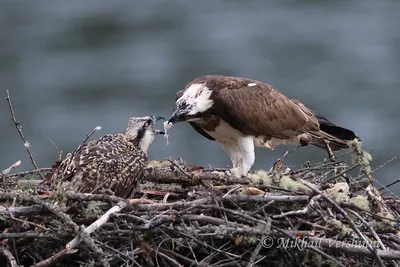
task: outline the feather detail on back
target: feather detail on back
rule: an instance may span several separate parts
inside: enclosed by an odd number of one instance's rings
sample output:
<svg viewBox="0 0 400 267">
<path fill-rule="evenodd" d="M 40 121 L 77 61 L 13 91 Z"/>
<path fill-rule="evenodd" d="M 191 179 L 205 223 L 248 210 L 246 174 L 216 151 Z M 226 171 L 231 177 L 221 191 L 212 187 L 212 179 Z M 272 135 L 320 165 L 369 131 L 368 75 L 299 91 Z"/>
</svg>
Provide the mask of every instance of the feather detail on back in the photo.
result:
<svg viewBox="0 0 400 267">
<path fill-rule="evenodd" d="M 57 187 L 64 182 L 69 182 L 68 189 L 78 192 L 93 193 L 98 193 L 105 190 L 110 190 L 117 196 L 125 198 L 129 197 L 136 188 L 138 183 L 142 180 L 147 162 L 147 154 L 132 143 L 127 140 L 125 135 L 121 134 L 109 134 L 98 139 L 81 145 L 74 151 L 62 162 L 53 175 L 50 182 L 53 188 Z"/>
</svg>

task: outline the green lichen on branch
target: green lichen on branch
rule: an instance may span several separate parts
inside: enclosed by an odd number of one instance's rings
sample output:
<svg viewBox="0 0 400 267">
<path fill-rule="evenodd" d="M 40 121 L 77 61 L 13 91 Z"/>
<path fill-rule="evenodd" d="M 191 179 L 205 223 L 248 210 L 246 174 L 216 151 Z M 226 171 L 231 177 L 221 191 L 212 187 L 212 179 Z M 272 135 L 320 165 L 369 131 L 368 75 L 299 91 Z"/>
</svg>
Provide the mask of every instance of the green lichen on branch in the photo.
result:
<svg viewBox="0 0 400 267">
<path fill-rule="evenodd" d="M 362 142 L 356 139 L 349 143 L 352 150 L 352 160 L 353 164 L 360 164 L 362 172 L 363 172 L 370 181 L 373 181 L 372 173 L 372 169 L 370 165 L 370 163 L 373 159 L 370 153 L 367 152 L 362 149 Z"/>
</svg>

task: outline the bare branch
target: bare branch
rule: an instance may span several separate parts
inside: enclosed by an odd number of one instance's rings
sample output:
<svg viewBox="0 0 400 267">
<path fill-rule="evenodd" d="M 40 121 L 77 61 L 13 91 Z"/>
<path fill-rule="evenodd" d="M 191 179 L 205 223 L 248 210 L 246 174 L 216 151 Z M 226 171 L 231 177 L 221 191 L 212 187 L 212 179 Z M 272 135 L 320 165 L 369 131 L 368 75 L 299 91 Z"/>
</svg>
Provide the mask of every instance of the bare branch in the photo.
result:
<svg viewBox="0 0 400 267">
<path fill-rule="evenodd" d="M 4 176 L 6 175 L 12 170 L 18 167 L 21 163 L 20 159 L 19 161 L 18 161 L 6 169 L 4 170 L 0 173 L 1 174 L 0 176 Z"/>
<path fill-rule="evenodd" d="M 18 267 L 18 266 L 17 262 L 15 258 L 9 250 L 4 247 L 1 247 L 0 245 L 0 253 L 4 255 L 8 260 L 8 263 L 9 261 L 11 267 Z"/>
<path fill-rule="evenodd" d="M 30 150 L 30 144 L 26 139 L 23 133 L 22 128 L 19 121 L 17 121 L 15 115 L 11 100 L 8 89 L 6 92 L 6 99 L 8 103 L 11 114 L 11 118 L 23 142 L 26 149 L 31 160 L 31 162 L 35 169 L 37 170 L 39 169 L 36 163 Z M 39 171 L 39 174 L 44 181 L 44 177 L 43 174 Z"/>
</svg>

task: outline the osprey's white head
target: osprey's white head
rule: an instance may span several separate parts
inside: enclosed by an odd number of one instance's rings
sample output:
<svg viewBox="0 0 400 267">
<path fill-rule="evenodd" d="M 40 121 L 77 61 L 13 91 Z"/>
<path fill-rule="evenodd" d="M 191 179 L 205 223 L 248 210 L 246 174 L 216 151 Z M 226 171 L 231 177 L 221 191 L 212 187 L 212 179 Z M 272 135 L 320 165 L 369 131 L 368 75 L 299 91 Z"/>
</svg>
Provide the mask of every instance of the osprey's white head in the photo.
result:
<svg viewBox="0 0 400 267">
<path fill-rule="evenodd" d="M 172 115 L 168 122 L 173 123 L 190 120 L 195 118 L 203 114 L 209 110 L 213 106 L 214 102 L 211 98 L 212 92 L 208 87 L 203 84 L 199 83 L 194 83 L 190 85 L 176 101 L 175 107 Z"/>
</svg>

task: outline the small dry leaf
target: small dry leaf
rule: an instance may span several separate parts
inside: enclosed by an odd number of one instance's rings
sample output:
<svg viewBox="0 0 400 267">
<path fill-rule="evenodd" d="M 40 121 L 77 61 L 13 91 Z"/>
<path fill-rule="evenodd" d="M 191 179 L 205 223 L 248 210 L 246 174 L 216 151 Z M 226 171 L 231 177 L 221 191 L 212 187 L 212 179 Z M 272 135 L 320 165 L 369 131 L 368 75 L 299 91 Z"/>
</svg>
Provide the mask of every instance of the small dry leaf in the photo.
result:
<svg viewBox="0 0 400 267">
<path fill-rule="evenodd" d="M 50 192 L 46 192 L 42 193 L 39 197 L 39 198 L 44 199 L 48 198 L 50 194 L 48 193 Z"/>
<path fill-rule="evenodd" d="M 302 239 L 304 237 L 303 233 L 299 232 L 297 232 L 296 235 L 297 238 Z"/>
<path fill-rule="evenodd" d="M 130 204 L 136 205 L 137 204 L 154 204 L 154 201 L 148 199 L 144 199 L 140 198 L 141 199 L 129 199 Z"/>
<path fill-rule="evenodd" d="M 235 244 L 237 245 L 240 245 L 242 243 L 244 236 L 240 235 L 242 236 L 238 236 L 235 240 Z"/>
<path fill-rule="evenodd" d="M 244 193 L 246 194 L 253 195 L 261 195 L 265 194 L 265 192 L 255 187 L 248 187 L 244 189 Z"/>
</svg>

